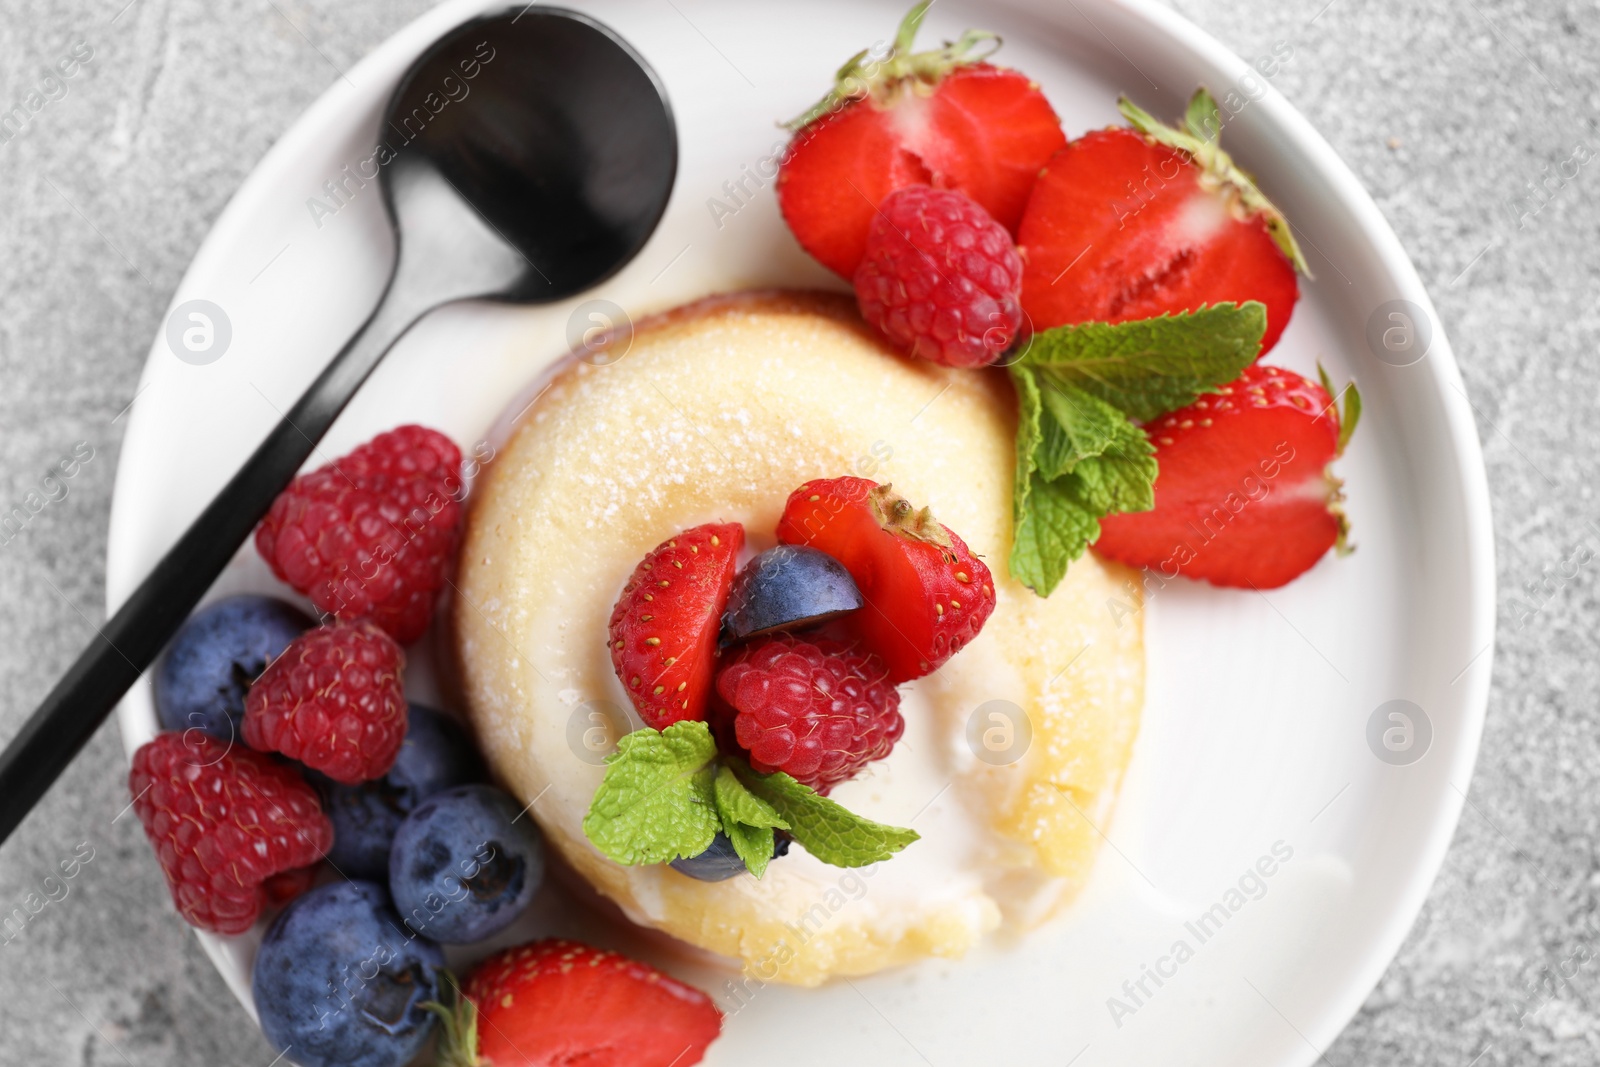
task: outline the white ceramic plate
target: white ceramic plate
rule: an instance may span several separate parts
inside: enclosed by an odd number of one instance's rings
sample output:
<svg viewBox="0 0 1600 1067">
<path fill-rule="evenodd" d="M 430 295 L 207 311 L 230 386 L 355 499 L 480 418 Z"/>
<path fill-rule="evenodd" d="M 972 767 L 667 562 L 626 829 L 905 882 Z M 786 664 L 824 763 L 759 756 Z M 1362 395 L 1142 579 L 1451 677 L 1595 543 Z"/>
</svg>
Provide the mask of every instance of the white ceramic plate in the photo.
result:
<svg viewBox="0 0 1600 1067">
<path fill-rule="evenodd" d="M 1148 606 L 1149 696 L 1142 736 L 1092 884 L 1068 913 L 1024 942 L 809 992 L 767 987 L 742 1007 L 725 995 L 726 974 L 688 964 L 549 889 L 518 932 L 564 930 L 645 953 L 715 993 L 731 1017 L 708 1062 L 939 1064 L 1309 1064 L 1335 1037 L 1381 974 L 1414 919 L 1451 836 L 1475 758 L 1491 671 L 1494 573 L 1485 476 L 1459 373 L 1415 272 L 1373 203 L 1327 145 L 1252 67 L 1170 12 L 1145 2 L 1017 0 L 980 9 L 950 0 L 934 7 L 923 41 L 983 25 L 1008 38 L 1001 59 L 1039 80 L 1073 135 L 1117 120 L 1113 101 L 1126 90 L 1158 114 L 1175 114 L 1196 84 L 1251 101 L 1226 125 L 1226 144 L 1296 223 L 1316 274 L 1272 359 L 1308 373 L 1320 359 L 1336 379 L 1359 378 L 1368 413 L 1342 465 L 1359 549 L 1266 596 L 1175 583 Z M 565 350 L 568 318 L 580 300 L 604 296 L 637 316 L 720 290 L 763 285 L 836 285 L 784 232 L 768 185 L 739 205 L 724 185 L 758 171 L 783 138 L 774 123 L 807 107 L 840 61 L 865 43 L 891 36 L 902 1 L 757 4 L 735 0 L 598 0 L 581 5 L 627 37 L 664 78 L 680 125 L 681 168 L 667 217 L 635 263 L 591 294 L 548 309 L 454 308 L 429 318 L 392 353 L 325 440 L 317 464 L 398 421 L 424 421 L 470 447 L 517 389 Z M 156 338 L 125 437 L 111 526 L 107 600 L 114 609 L 367 313 L 391 250 L 372 183 L 317 220 L 307 206 L 344 167 L 369 155 L 379 110 L 399 72 L 432 38 L 489 4 L 460 0 L 422 17 L 341 78 L 268 154 L 217 221 L 173 301 L 210 300 L 230 319 L 232 343 L 217 362 L 193 366 Z M 1376 357 L 1367 336 L 1383 304 L 1409 300 L 1431 338 L 1425 357 L 1406 367 Z M 1413 702 L 1431 725 L 1431 742 L 1381 761 L 1367 737 L 1374 710 L 1396 698 Z M 200 939 L 248 1011 L 248 967 L 255 940 Z M 119 709 L 129 752 L 157 729 L 147 683 Z M 252 550 L 245 550 L 216 591 L 276 588 Z M 408 683 L 425 697 L 430 683 L 423 668 Z M 1277 849 L 1271 877 L 1249 874 Z"/>
</svg>

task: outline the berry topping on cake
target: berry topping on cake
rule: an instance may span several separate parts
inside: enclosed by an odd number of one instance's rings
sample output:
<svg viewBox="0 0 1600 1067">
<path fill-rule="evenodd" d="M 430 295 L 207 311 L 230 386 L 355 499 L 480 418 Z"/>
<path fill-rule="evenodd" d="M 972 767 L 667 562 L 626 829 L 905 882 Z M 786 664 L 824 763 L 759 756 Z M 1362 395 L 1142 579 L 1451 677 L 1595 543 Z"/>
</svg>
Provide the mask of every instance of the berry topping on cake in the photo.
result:
<svg viewBox="0 0 1600 1067">
<path fill-rule="evenodd" d="M 781 543 L 810 545 L 839 560 L 848 569 L 867 603 L 849 621 L 850 627 L 887 665 L 889 683 L 896 684 L 931 673 L 976 637 L 997 603 L 990 571 L 955 533 L 935 520 L 929 508 L 917 508 L 886 485 L 848 476 L 810 481 L 790 494 L 777 530 Z"/>
<path fill-rule="evenodd" d="M 701 1062 L 708 1046 L 720 1034 L 722 1016 L 709 996 L 644 963 L 572 940 L 544 939 L 508 949 L 482 962 L 470 973 L 456 1005 L 433 1005 L 444 1022 L 439 1061 L 442 1067 L 554 1067 L 684 1067 Z"/>
<path fill-rule="evenodd" d="M 1120 106 L 1134 127 L 1090 131 L 1056 155 L 1040 175 L 1017 233 L 1025 263 L 1022 301 L 1035 329 L 1089 321 L 1122 322 L 1229 302 L 1260 301 L 1268 310 L 1260 352 L 1271 350 L 1286 327 L 1298 295 L 1295 270 L 1307 271 L 1287 221 L 1219 146 L 1221 115 L 1210 93 L 1201 88 L 1189 104 L 1182 130 L 1163 125 L 1124 98 Z"/>
<path fill-rule="evenodd" d="M 756 555 L 737 576 L 731 588 L 723 621 L 723 636 L 726 641 L 739 641 L 779 630 L 789 630 L 819 624 L 860 608 L 864 602 L 851 576 L 841 563 L 819 550 L 798 545 L 781 545 Z"/>
<path fill-rule="evenodd" d="M 739 523 L 709 523 L 684 531 L 654 548 L 635 568 L 615 605 L 609 623 L 609 643 L 612 665 L 644 723 L 659 730 L 677 721 L 703 719 L 711 684 L 719 630 L 745 534 Z"/>
<path fill-rule="evenodd" d="M 1153 511 L 1107 516 L 1093 548 L 1102 556 L 1139 567 L 1154 568 L 1168 578 L 1181 575 L 1221 585 L 1264 589 L 1282 586 L 1314 565 L 1332 547 L 1344 548 L 1349 527 L 1340 508 L 1342 483 L 1328 472 L 1329 464 L 1343 452 L 1360 415 L 1360 398 L 1353 384 L 1347 388 L 1344 412 L 1340 413 L 1325 375 L 1321 386 L 1283 368 L 1256 364 L 1228 386 L 1158 420 L 1146 427 L 1158 464 Z"/>
<path fill-rule="evenodd" d="M 135 752 L 128 780 L 134 809 L 157 856 L 179 912 L 191 926 L 230 936 L 248 930 L 269 900 L 263 885 L 277 876 L 316 864 L 332 845 L 332 829 L 313 790 L 295 770 L 258 753 L 229 744 L 201 731 L 163 732 Z M 295 887 L 279 881 L 273 887 L 280 896 Z"/>
<path fill-rule="evenodd" d="M 774 634 L 740 649 L 718 673 L 716 691 L 735 713 L 734 730 L 740 747 L 749 752 L 752 766 L 759 774 L 780 771 L 821 792 L 856 775 L 867 763 L 886 757 L 904 731 L 897 690 L 887 681 L 885 665 L 875 654 L 835 641 Z"/>
<path fill-rule="evenodd" d="M 426 629 L 454 560 L 461 510 L 460 451 L 443 433 L 409 424 L 380 435 L 332 464 L 297 477 L 275 502 L 255 534 L 258 551 L 278 577 L 311 599 L 319 611 L 343 619 L 370 618 L 403 644 L 418 639 Z"/>
<path fill-rule="evenodd" d="M 913 356 L 956 368 L 991 364 L 1009 348 L 1023 323 L 1020 298 L 1023 264 L 1007 232 L 977 203 L 962 193 L 915 185 L 888 194 L 871 220 L 865 252 L 853 280 L 861 314 L 893 344 Z"/>
<path fill-rule="evenodd" d="M 323 626 L 298 637 L 266 670 L 248 692 L 243 728 L 245 742 L 258 750 L 278 752 L 299 761 L 340 783 L 351 784 L 382 776 L 392 767 L 403 743 L 407 724 L 407 708 L 402 689 L 403 652 L 393 638 L 369 621 Z"/>
<path fill-rule="evenodd" d="M 1018 72 L 980 62 L 1000 41 L 991 33 L 969 30 L 958 40 L 935 51 L 912 53 L 912 42 L 932 0 L 923 0 L 908 12 L 887 55 L 874 56 L 864 49 L 840 68 L 834 89 L 790 126 L 796 130 L 776 179 L 779 205 L 792 232 L 805 250 L 843 278 L 853 278 L 867 248 L 868 230 L 877 209 L 892 191 L 912 184 L 958 190 L 974 200 L 1002 226 L 1014 232 L 1041 166 L 1066 143 L 1058 117 L 1035 83 Z"/>
</svg>

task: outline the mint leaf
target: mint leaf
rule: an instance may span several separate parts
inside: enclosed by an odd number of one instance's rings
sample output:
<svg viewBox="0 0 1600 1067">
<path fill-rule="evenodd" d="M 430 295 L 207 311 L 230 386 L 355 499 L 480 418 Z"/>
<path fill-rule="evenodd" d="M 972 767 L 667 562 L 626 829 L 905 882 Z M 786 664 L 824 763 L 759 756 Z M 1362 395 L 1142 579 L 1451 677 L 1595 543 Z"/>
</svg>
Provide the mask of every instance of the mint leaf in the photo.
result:
<svg viewBox="0 0 1600 1067">
<path fill-rule="evenodd" d="M 714 783 L 714 799 L 724 832 L 729 838 L 736 852 L 754 876 L 760 879 L 772 857 L 775 841 L 773 829 L 788 829 L 788 824 L 771 805 L 752 794 L 727 766 L 722 766 L 717 772 Z"/>
<path fill-rule="evenodd" d="M 773 855 L 776 842 L 773 828 L 753 826 L 741 823 L 724 824 L 724 832 L 729 839 L 735 851 L 752 875 L 758 879 L 762 877 Z"/>
<path fill-rule="evenodd" d="M 1126 417 L 1113 406 L 1073 385 L 1046 379 L 1041 384 L 1041 414 L 1047 416 L 1041 424 L 1040 443 L 1035 454 L 1035 466 L 1044 478 L 1053 479 L 1072 471 L 1079 461 L 1101 455 L 1120 440 L 1125 444 L 1128 438 L 1124 430 L 1130 426 Z"/>
<path fill-rule="evenodd" d="M 1150 510 L 1154 505 L 1153 485 L 1157 474 L 1155 451 L 1142 430 L 1124 419 L 1119 425 L 1115 436 L 1103 454 L 1085 460 L 1076 465 L 1071 476 L 1078 480 L 1081 498 L 1099 515 Z"/>
<path fill-rule="evenodd" d="M 1055 328 L 1038 333 L 1019 363 L 1038 373 L 1042 389 L 1053 383 L 1076 387 L 1108 403 L 1136 422 L 1147 422 L 1195 401 L 1200 395 L 1237 378 L 1257 357 L 1266 322 L 1264 305 L 1253 301 L 1240 305 L 1224 303 L 1189 312 L 1115 324 L 1089 323 Z"/>
<path fill-rule="evenodd" d="M 860 867 L 888 859 L 920 837 L 915 831 L 881 824 L 855 814 L 782 772 L 765 775 L 756 774 L 746 765 L 734 763 L 739 778 L 755 796 L 765 801 L 787 821 L 789 832 L 809 853 L 826 863 L 841 867 Z"/>
<path fill-rule="evenodd" d="M 1023 365 L 1010 369 L 1019 391 L 1018 476 L 1028 469 L 1027 485 L 1019 485 L 1014 498 L 1020 500 L 1009 565 L 1012 576 L 1045 595 L 1064 577 L 1067 568 L 1099 535 L 1099 518 L 1112 512 L 1149 510 L 1154 504 L 1153 485 L 1157 471 L 1154 450 L 1142 430 L 1108 402 L 1072 384 L 1049 380 L 1041 383 L 1035 371 Z"/>
<path fill-rule="evenodd" d="M 1035 465 L 1035 453 L 1041 442 L 1041 419 L 1042 403 L 1037 382 L 1031 370 L 1018 366 L 1012 366 L 1010 372 L 1017 389 L 1019 409 L 1015 444 L 1016 452 L 1013 495 L 1013 524 L 1019 528 L 1025 520 Z"/>
<path fill-rule="evenodd" d="M 1015 526 L 1008 568 L 1012 577 L 1042 595 L 1048 595 L 1065 575 L 1068 567 L 1099 535 L 1099 513 L 1085 500 L 1077 478 L 1073 474 L 1052 482 L 1034 474 L 1029 493 L 1029 506 L 1021 521 Z"/>
<path fill-rule="evenodd" d="M 602 853 L 624 865 L 654 864 L 699 854 L 711 844 L 719 825 L 710 763 L 718 753 L 707 723 L 683 720 L 660 731 L 640 729 L 621 738 L 617 752 L 607 758 L 605 776 L 582 823 L 585 833 Z"/>
<path fill-rule="evenodd" d="M 1193 402 L 1201 394 L 1235 379 L 1254 360 L 1265 325 L 1264 307 L 1253 302 L 1239 306 L 1223 304 L 1190 312 L 1118 324 L 1090 323 L 1043 331 L 1010 371 L 1019 399 L 1014 496 L 1014 526 L 1009 568 L 1013 578 L 1047 596 L 1066 574 L 1067 569 L 1101 533 L 1099 520 L 1110 513 L 1146 511 L 1154 507 L 1155 450 L 1138 424 Z"/>
</svg>

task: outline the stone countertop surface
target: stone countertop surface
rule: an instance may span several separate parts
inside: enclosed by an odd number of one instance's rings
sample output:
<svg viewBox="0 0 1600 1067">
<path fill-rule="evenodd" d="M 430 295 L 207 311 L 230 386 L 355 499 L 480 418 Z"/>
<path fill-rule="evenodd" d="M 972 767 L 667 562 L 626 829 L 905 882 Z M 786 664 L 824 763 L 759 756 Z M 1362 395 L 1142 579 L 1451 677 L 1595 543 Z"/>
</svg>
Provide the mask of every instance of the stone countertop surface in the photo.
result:
<svg viewBox="0 0 1600 1067">
<path fill-rule="evenodd" d="M 1322 1061 L 1334 1065 L 1591 1065 L 1600 1061 L 1600 969 L 1569 962 L 1594 956 L 1600 827 L 1596 568 L 1566 564 L 1600 548 L 1590 446 L 1600 446 L 1600 178 L 1588 164 L 1563 185 L 1551 176 L 1592 154 L 1600 105 L 1600 7 L 1571 0 L 1171 0 L 1172 6 L 1247 57 L 1289 41 L 1294 55 L 1271 83 L 1303 112 L 1363 181 L 1409 251 L 1453 341 L 1475 409 L 1492 489 L 1500 591 L 1499 641 L 1484 745 L 1455 838 L 1428 899 L 1392 966 Z M 23 100 L 73 47 L 93 53 L 0 155 L 0 512 L 33 498 L 46 503 L 0 552 L 0 741 L 6 741 L 94 632 L 102 611 L 108 509 L 123 427 L 150 340 L 183 271 L 222 207 L 262 154 L 335 77 L 430 5 L 418 0 L 11 0 L 0 23 L 0 106 Z M 107 724 L 0 853 L 0 912 L 10 912 L 75 850 L 92 849 L 62 900 L 45 907 L 0 949 L 0 1065 L 258 1065 L 275 1058 L 170 907 L 160 872 L 127 805 L 120 739 Z M 1534 212 L 1528 184 L 1548 179 L 1557 190 Z M 78 451 L 74 477 L 46 482 L 46 472 Z"/>
</svg>

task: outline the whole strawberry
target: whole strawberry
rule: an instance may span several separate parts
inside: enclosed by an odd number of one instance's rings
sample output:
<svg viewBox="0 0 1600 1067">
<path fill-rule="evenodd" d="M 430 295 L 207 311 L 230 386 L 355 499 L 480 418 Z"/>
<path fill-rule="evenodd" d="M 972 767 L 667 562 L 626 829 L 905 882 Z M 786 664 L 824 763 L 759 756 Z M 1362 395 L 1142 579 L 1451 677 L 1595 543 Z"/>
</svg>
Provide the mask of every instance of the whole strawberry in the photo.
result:
<svg viewBox="0 0 1600 1067">
<path fill-rule="evenodd" d="M 921 0 L 904 17 L 888 55 L 875 56 L 864 50 L 842 66 L 832 91 L 790 126 L 796 131 L 785 153 L 776 182 L 780 211 L 800 244 L 822 264 L 847 279 L 853 278 L 864 254 L 873 217 L 890 193 L 913 184 L 960 191 L 975 201 L 1002 226 L 1014 232 L 1040 169 L 1066 142 L 1058 118 L 1036 83 L 1020 72 L 981 62 L 1000 42 L 992 33 L 971 30 L 941 49 L 914 54 L 911 47 L 932 0 Z"/>
<path fill-rule="evenodd" d="M 888 665 L 889 681 L 896 684 L 931 673 L 977 636 L 997 603 L 991 571 L 952 530 L 935 520 L 929 508 L 917 508 L 887 485 L 847 476 L 810 481 L 790 494 L 777 530 L 780 543 L 811 545 L 838 560 L 848 569 L 866 604 L 842 622 Z"/>
<path fill-rule="evenodd" d="M 180 915 L 191 925 L 220 934 L 238 934 L 250 929 L 264 905 L 293 895 L 310 883 L 306 868 L 320 860 L 332 845 L 332 829 L 311 786 L 293 769 L 249 749 L 234 747 L 198 730 L 162 732 L 135 752 L 128 780 L 135 811 L 158 858 Z"/>
<path fill-rule="evenodd" d="M 657 546 L 637 565 L 614 606 L 607 632 L 612 665 L 645 725 L 661 730 L 679 720 L 704 719 L 722 614 L 728 598 L 745 532 L 739 523 L 712 523 L 688 529 Z"/>
<path fill-rule="evenodd" d="M 760 773 L 781 771 L 821 792 L 856 775 L 867 763 L 887 757 L 904 730 L 898 695 L 881 660 L 870 652 L 824 638 L 808 639 L 781 632 L 758 640 L 742 648 L 717 675 L 717 692 L 735 713 L 734 732 L 740 747 L 750 753 L 752 766 Z"/>
<path fill-rule="evenodd" d="M 426 630 L 455 554 L 461 516 L 458 448 L 445 435 L 420 426 L 408 425 L 380 435 L 332 464 L 297 477 L 275 502 L 255 534 L 258 551 L 279 578 L 309 597 L 320 611 L 344 619 L 370 618 L 402 643 L 414 641 Z"/>
<path fill-rule="evenodd" d="M 444 1067 L 688 1067 L 701 1062 L 710 1043 L 720 1035 L 722 1017 L 710 997 L 644 963 L 574 941 L 548 938 L 502 951 L 479 964 L 469 976 L 457 1005 L 432 1005 L 444 1022 L 439 1062 Z"/>
<path fill-rule="evenodd" d="M 1255 364 L 1236 382 L 1146 426 L 1159 466 L 1152 511 L 1110 515 L 1101 521 L 1101 535 L 1092 547 L 1099 555 L 1134 566 L 1153 568 L 1168 578 L 1180 575 L 1218 585 L 1263 589 L 1282 586 L 1314 565 L 1330 548 L 1344 549 L 1348 530 L 1341 508 L 1341 483 L 1329 473 L 1329 464 L 1342 453 L 1358 420 L 1361 400 L 1352 383 L 1341 416 L 1325 378 L 1322 386 L 1284 368 Z"/>
<path fill-rule="evenodd" d="M 323 626 L 300 636 L 272 662 L 248 691 L 243 727 L 244 740 L 254 749 L 277 752 L 299 761 L 340 783 L 352 784 L 385 775 L 398 755 L 406 733 L 407 711 L 401 679 L 405 656 L 397 643 L 373 623 L 364 621 Z"/>
<path fill-rule="evenodd" d="M 1023 323 L 1020 296 L 1023 264 L 1007 232 L 981 206 L 961 193 L 910 185 L 887 196 L 872 221 L 864 255 L 853 277 L 861 315 L 897 346 L 913 356 L 954 367 L 982 366 L 997 360 L 1011 344 Z"/>
</svg>

